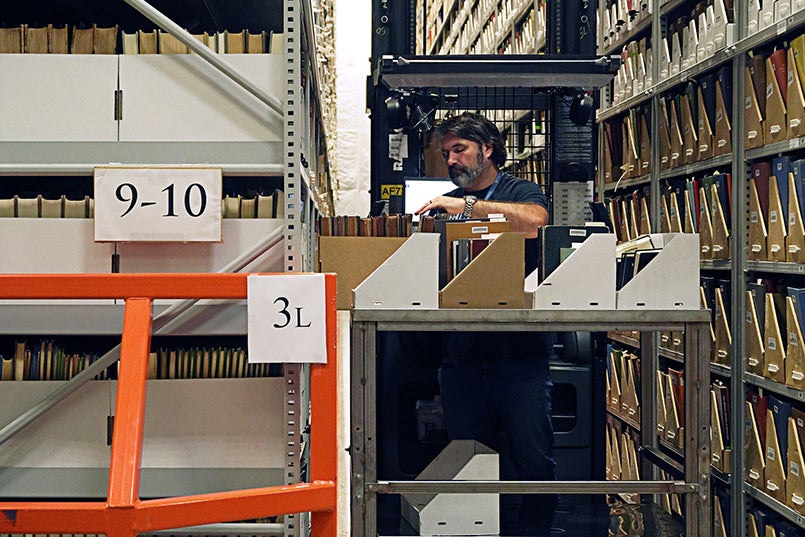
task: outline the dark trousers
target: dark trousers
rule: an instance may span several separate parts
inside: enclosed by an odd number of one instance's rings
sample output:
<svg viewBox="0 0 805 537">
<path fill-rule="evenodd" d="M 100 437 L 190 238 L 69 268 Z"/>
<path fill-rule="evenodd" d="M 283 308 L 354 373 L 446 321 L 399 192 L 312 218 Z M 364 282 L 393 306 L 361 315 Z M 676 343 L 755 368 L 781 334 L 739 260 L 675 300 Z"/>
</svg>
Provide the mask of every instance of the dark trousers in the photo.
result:
<svg viewBox="0 0 805 537">
<path fill-rule="evenodd" d="M 553 431 L 550 417 L 552 384 L 547 359 L 505 359 L 478 361 L 444 362 L 439 371 L 439 382 L 445 423 L 450 439 L 469 439 L 478 441 L 501 453 L 501 480 L 531 480 L 538 481 L 555 480 L 555 462 L 552 455 Z M 522 530 L 541 530 L 550 527 L 556 506 L 557 496 L 549 494 L 526 494 L 524 495 L 501 495 L 501 521 L 503 528 L 512 527 Z M 502 445 L 501 432 L 504 440 L 506 445 Z"/>
</svg>

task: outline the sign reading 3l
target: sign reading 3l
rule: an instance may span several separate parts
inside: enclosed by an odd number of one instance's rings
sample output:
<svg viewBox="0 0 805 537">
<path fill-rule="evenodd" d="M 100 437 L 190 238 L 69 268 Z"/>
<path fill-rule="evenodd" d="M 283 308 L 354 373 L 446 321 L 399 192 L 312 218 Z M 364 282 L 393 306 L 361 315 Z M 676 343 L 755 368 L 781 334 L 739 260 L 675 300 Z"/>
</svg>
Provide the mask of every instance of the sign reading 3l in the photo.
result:
<svg viewBox="0 0 805 537">
<path fill-rule="evenodd" d="M 221 168 L 197 167 L 125 167 L 106 166 L 94 168 L 95 213 L 94 220 L 95 242 L 221 242 L 221 218 L 222 172 Z"/>
</svg>

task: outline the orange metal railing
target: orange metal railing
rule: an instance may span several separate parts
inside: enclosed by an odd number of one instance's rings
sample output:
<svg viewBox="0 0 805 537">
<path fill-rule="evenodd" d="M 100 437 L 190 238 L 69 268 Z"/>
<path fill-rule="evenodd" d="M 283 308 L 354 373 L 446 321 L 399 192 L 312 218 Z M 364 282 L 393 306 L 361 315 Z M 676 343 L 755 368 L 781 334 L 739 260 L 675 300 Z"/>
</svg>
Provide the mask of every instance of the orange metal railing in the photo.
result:
<svg viewBox="0 0 805 537">
<path fill-rule="evenodd" d="M 0 299 L 126 299 L 118 378 L 115 427 L 113 433 L 107 502 L 66 501 L 62 502 L 11 502 L 0 500 L 0 533 L 21 534 L 104 534 L 110 537 L 131 537 L 141 533 L 195 525 L 216 523 L 311 511 L 311 534 L 315 537 L 335 537 L 337 529 L 336 495 L 337 449 L 337 414 L 336 283 L 334 274 L 325 274 L 326 304 L 327 363 L 312 365 L 310 376 L 311 423 L 310 440 L 310 482 L 306 483 L 150 500 L 139 500 L 139 488 L 146 395 L 147 366 L 152 334 L 152 304 L 154 299 L 244 299 L 247 295 L 247 274 L 120 274 L 82 275 L 0 275 Z"/>
</svg>

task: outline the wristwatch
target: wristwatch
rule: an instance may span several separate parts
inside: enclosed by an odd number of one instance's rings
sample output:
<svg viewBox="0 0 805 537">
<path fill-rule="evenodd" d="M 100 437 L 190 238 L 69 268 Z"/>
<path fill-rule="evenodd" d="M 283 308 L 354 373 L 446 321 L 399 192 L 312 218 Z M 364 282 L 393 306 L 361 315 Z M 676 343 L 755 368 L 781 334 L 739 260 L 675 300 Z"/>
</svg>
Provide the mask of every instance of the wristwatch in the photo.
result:
<svg viewBox="0 0 805 537">
<path fill-rule="evenodd" d="M 465 206 L 463 214 L 464 218 L 468 218 L 471 216 L 472 212 L 474 206 L 477 201 L 477 197 L 473 195 L 464 195 Z"/>
</svg>

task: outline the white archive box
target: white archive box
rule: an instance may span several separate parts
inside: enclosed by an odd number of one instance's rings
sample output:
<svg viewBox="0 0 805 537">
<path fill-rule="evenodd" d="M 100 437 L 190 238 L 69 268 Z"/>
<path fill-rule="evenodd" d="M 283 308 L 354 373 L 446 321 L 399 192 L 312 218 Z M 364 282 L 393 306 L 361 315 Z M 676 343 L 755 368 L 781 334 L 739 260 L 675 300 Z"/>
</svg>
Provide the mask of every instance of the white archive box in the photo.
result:
<svg viewBox="0 0 805 537">
<path fill-rule="evenodd" d="M 700 254 L 699 235 L 688 233 L 662 233 L 649 235 L 654 248 L 660 248 L 659 253 L 643 268 L 632 277 L 617 293 L 617 309 L 673 310 L 671 309 L 692 310 L 700 309 L 699 287 L 700 283 Z"/>
</svg>

